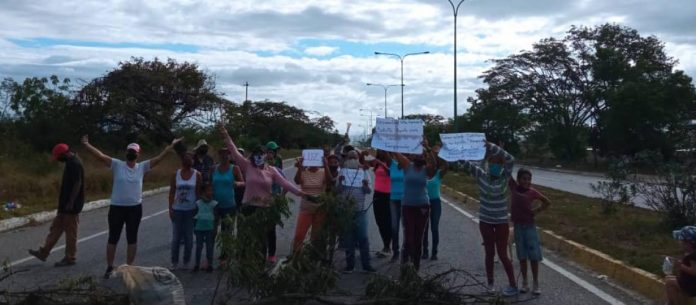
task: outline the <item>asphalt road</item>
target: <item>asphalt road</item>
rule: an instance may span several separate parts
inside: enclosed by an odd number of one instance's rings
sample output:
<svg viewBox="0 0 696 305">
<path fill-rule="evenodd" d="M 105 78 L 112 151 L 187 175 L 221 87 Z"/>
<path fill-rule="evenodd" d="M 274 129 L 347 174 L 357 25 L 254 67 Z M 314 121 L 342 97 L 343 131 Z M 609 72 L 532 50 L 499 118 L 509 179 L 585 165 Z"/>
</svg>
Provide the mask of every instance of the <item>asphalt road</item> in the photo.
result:
<svg viewBox="0 0 696 305">
<path fill-rule="evenodd" d="M 595 184 L 601 181 L 607 182 L 611 181 L 604 176 L 599 174 L 590 174 L 563 172 L 538 168 L 532 168 L 533 179 L 532 183 L 538 185 L 585 196 L 590 197 L 599 198 L 600 196 L 591 189 L 591 184 Z M 643 197 L 637 196 L 634 200 L 635 206 L 643 208 L 648 208 Z M 515 166 L 515 175 L 520 166 Z"/>
<path fill-rule="evenodd" d="M 0 283 L 0 290 L 8 288 L 19 290 L 54 285 L 63 279 L 82 275 L 93 276 L 105 285 L 111 287 L 121 287 L 119 279 L 100 280 L 105 268 L 106 220 L 107 209 L 100 209 L 81 214 L 78 250 L 78 263 L 73 267 L 53 268 L 53 263 L 59 260 L 63 255 L 62 241 L 45 264 L 28 256 L 26 250 L 40 244 L 48 231 L 49 223 L 28 227 L 0 234 L 0 260 L 6 260 L 14 270 L 26 270 Z M 542 295 L 531 300 L 528 294 L 510 298 L 510 301 L 528 300 L 525 304 L 651 304 L 638 296 L 625 290 L 567 262 L 548 251 L 544 251 L 545 259 L 540 272 Z M 433 272 L 453 267 L 468 270 L 478 281 L 485 281 L 483 250 L 477 224 L 453 203 L 445 198 L 441 222 L 440 261 L 424 261 L 422 272 Z M 143 266 L 168 266 L 171 225 L 166 212 L 166 193 L 145 198 L 143 205 L 144 217 L 140 229 L 139 249 L 136 264 Z M 210 304 L 218 274 L 196 273 L 177 271 L 177 275 L 183 283 L 188 304 Z M 295 216 L 299 205 L 295 204 L 293 208 L 294 214 L 286 222 L 285 228 L 278 228 L 278 256 L 288 256 L 296 220 Z M 339 287 L 360 293 L 369 275 L 358 272 L 348 275 L 342 275 Z M 373 264 L 380 272 L 395 275 L 398 271 L 398 264 L 390 264 L 387 259 L 372 258 Z M 381 246 L 372 211 L 368 211 L 370 222 L 371 251 L 379 250 Z M 122 238 L 116 260 L 116 266 L 125 262 L 125 237 Z M 496 284 L 502 287 L 506 282 L 501 265 L 496 262 Z M 482 293 L 484 288 L 472 285 L 470 293 Z M 287 169 L 286 173 L 290 178 L 294 173 L 294 169 Z M 343 260 L 338 260 L 336 268 L 343 268 Z"/>
</svg>

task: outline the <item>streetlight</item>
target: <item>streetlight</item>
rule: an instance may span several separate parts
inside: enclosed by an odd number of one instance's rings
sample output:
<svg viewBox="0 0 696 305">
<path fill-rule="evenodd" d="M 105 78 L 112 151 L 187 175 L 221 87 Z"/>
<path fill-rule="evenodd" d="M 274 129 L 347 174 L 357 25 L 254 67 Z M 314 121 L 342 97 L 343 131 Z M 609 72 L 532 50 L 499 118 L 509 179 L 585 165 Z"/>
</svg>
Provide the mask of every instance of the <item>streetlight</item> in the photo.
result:
<svg viewBox="0 0 696 305">
<path fill-rule="evenodd" d="M 394 84 L 388 85 L 382 84 L 366 83 L 367 86 L 378 86 L 383 88 L 384 92 L 384 117 L 386 118 L 388 117 L 387 112 L 387 92 L 389 87 L 393 87 L 400 86 L 402 85 Z"/>
<path fill-rule="evenodd" d="M 371 109 L 362 109 L 361 107 L 360 111 L 362 112 L 363 111 L 369 112 L 369 115 L 361 113 L 361 116 L 369 117 L 368 126 L 370 129 L 371 131 L 372 125 L 373 114 L 377 117 L 379 116 L 376 112 L 380 110 L 381 110 L 381 108 Z"/>
<path fill-rule="evenodd" d="M 455 131 L 459 131 L 458 129 L 458 125 L 456 117 L 457 117 L 457 21 L 458 11 L 461 4 L 466 0 L 460 0 L 456 7 L 452 1 L 453 0 L 448 0 L 452 7 L 454 18 L 454 117 Z"/>
<path fill-rule="evenodd" d="M 431 52 L 427 51 L 423 51 L 425 52 L 406 53 L 408 54 L 401 55 L 392 53 L 378 52 L 374 52 L 375 55 L 381 55 L 394 56 L 398 58 L 399 58 L 401 65 L 401 118 L 405 117 L 404 116 L 404 100 L 403 89 L 404 85 L 403 80 L 403 66 L 404 60 L 407 56 L 428 54 Z"/>
</svg>

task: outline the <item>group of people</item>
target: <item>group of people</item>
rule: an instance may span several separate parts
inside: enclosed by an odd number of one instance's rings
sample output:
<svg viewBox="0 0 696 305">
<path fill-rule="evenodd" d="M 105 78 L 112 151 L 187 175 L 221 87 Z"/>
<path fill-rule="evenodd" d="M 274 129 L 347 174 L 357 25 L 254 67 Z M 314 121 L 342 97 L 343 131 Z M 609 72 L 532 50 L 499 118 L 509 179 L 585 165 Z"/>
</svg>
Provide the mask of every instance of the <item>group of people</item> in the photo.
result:
<svg viewBox="0 0 696 305">
<path fill-rule="evenodd" d="M 322 193 L 331 192 L 353 203 L 352 227 L 340 238 L 346 261 L 344 272 L 351 273 L 355 268 L 355 250 L 359 251 L 362 270 L 375 273 L 371 260 L 368 236 L 368 210 L 372 208 L 383 248 L 375 254 L 380 258 L 391 257 L 391 262 L 411 263 L 418 270 L 422 259 L 438 260 L 439 225 L 442 209 L 440 190 L 443 176 L 447 173 L 448 163 L 437 157 L 440 146 L 423 141 L 423 152 L 418 154 L 406 154 L 377 150 L 374 158 L 348 144 L 347 136 L 332 152 L 326 149 L 322 166 L 304 166 L 301 158 L 296 161 L 297 170 L 292 183 L 284 176 L 277 144 L 273 142 L 253 148 L 248 154 L 237 146 L 225 129 L 221 127 L 220 132 L 225 145 L 217 151 L 217 164 L 208 154 L 208 144 L 202 139 L 192 152 L 180 152 L 181 167 L 172 175 L 169 192 L 169 215 L 172 225 L 171 254 L 171 269 L 213 270 L 215 241 L 218 230 L 230 230 L 228 218 L 238 212 L 247 216 L 272 206 L 274 195 L 292 193 L 301 198 L 292 248 L 293 254 L 301 250 L 307 234 L 311 231 L 310 239 L 316 238 L 326 219 L 316 199 Z M 505 269 L 510 285 L 502 293 L 507 296 L 529 291 L 527 280 L 527 261 L 531 262 L 534 293 L 539 294 L 538 267 L 542 257 L 534 220 L 535 214 L 549 207 L 549 200 L 531 187 L 531 172 L 525 169 L 518 170 L 517 179 L 512 179 L 513 157 L 497 145 L 486 141 L 488 169 L 484 170 L 475 163 L 467 161 L 460 162 L 477 181 L 480 191 L 479 227 L 484 246 L 486 271 L 489 290 L 494 291 L 493 261 L 496 251 Z M 126 161 L 108 156 L 90 144 L 85 135 L 81 142 L 93 156 L 113 171 L 113 186 L 108 216 L 109 234 L 106 252 L 106 278 L 113 272 L 116 247 L 125 226 L 127 245 L 126 264 L 133 264 L 136 256 L 139 224 L 142 217 L 142 187 L 144 175 L 158 165 L 181 139 L 175 139 L 157 157 L 139 162 L 140 146 L 134 142 L 126 146 Z M 65 144 L 57 144 L 53 151 L 54 159 L 66 162 L 57 215 L 43 246 L 37 250 L 29 250 L 30 254 L 43 261 L 64 231 L 66 235 L 66 255 L 56 266 L 67 266 L 75 263 L 78 217 L 84 203 L 84 171 L 78 156 Z M 507 253 L 510 211 L 523 281 L 522 288 L 517 288 L 512 263 Z M 264 229 L 266 237 L 262 252 L 269 262 L 276 263 L 276 238 L 275 225 Z M 202 249 L 206 250 L 206 266 L 201 265 Z M 227 258 L 225 253 L 219 253 L 220 264 L 224 264 Z M 195 260 L 191 269 L 194 235 L 195 239 Z M 180 266 L 181 247 L 184 252 Z M 541 205 L 532 204 L 539 199 Z M 373 199 L 368 203 L 370 193 Z"/>
</svg>

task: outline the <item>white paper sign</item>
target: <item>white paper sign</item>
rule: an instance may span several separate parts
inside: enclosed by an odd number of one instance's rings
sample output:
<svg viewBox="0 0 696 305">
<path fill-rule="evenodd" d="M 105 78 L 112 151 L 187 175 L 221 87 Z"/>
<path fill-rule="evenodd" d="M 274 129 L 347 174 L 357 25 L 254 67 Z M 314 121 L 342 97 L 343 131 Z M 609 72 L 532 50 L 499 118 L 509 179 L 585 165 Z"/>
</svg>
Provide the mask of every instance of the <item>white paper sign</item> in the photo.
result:
<svg viewBox="0 0 696 305">
<path fill-rule="evenodd" d="M 485 156 L 486 152 L 485 141 L 485 133 L 454 133 L 452 134 L 439 134 L 443 145 L 438 154 L 439 157 L 447 161 L 452 162 L 462 160 L 482 160 Z"/>
<path fill-rule="evenodd" d="M 372 138 L 371 147 L 382 150 L 392 152 L 409 153 L 418 154 L 422 153 L 423 129 L 423 121 L 418 119 L 400 120 L 389 118 L 377 118 L 375 132 Z"/>
<path fill-rule="evenodd" d="M 320 149 L 306 149 L 302 151 L 302 157 L 303 159 L 302 166 L 307 167 L 323 167 L 323 161 L 324 151 Z"/>
<path fill-rule="evenodd" d="M 350 187 L 362 187 L 362 182 L 365 178 L 365 171 L 361 169 L 347 169 L 343 168 L 345 169 L 341 169 L 341 176 L 343 176 L 342 185 Z"/>
</svg>

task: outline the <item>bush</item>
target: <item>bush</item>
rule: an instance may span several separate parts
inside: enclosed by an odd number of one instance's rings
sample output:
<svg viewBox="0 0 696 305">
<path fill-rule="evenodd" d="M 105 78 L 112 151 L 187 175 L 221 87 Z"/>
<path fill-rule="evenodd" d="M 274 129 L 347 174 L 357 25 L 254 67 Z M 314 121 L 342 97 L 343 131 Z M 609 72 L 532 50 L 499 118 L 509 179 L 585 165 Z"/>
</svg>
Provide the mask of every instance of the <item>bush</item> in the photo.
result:
<svg viewBox="0 0 696 305">
<path fill-rule="evenodd" d="M 688 225 L 692 225 L 696 223 L 696 167 L 684 162 L 667 162 L 655 167 L 658 175 L 652 176 L 646 176 L 641 179 L 637 185 L 638 193 L 642 195 L 645 199 L 647 204 L 654 209 L 664 213 L 663 218 L 664 225 L 670 228 L 674 228 Z"/>
<path fill-rule="evenodd" d="M 632 199 L 636 196 L 637 192 L 636 185 L 629 181 L 631 177 L 635 177 L 632 161 L 628 158 L 621 158 L 610 161 L 607 175 L 611 181 L 600 181 L 595 184 L 591 184 L 592 190 L 601 196 L 603 207 L 602 213 L 606 215 L 613 214 L 617 211 L 617 204 L 632 205 Z"/>
</svg>

